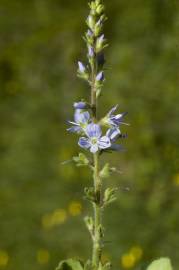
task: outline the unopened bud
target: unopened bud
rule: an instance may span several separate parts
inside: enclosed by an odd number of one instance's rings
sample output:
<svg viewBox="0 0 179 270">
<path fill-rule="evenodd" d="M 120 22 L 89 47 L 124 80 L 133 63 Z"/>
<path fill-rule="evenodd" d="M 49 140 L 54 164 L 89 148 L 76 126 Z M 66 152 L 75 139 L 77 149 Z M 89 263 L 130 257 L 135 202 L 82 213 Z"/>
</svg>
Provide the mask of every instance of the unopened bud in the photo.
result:
<svg viewBox="0 0 179 270">
<path fill-rule="evenodd" d="M 96 7 L 96 12 L 98 15 L 102 15 L 101 14 L 104 10 L 104 6 L 100 4 L 101 5 L 98 5 L 97 9 Z"/>
<path fill-rule="evenodd" d="M 86 22 L 87 22 L 87 24 L 91 30 L 93 30 L 95 25 L 95 20 L 94 16 L 90 15 L 89 15 Z"/>
<path fill-rule="evenodd" d="M 87 70 L 86 69 L 82 62 L 78 61 L 79 72 L 82 73 L 83 73 Z"/>
<path fill-rule="evenodd" d="M 100 82 L 104 81 L 104 73 L 102 70 L 101 73 L 100 71 L 96 77 L 96 81 L 98 82 Z"/>
<path fill-rule="evenodd" d="M 96 46 L 96 51 L 99 52 L 103 49 L 105 40 L 104 38 L 104 34 L 103 34 L 97 39 Z"/>
</svg>

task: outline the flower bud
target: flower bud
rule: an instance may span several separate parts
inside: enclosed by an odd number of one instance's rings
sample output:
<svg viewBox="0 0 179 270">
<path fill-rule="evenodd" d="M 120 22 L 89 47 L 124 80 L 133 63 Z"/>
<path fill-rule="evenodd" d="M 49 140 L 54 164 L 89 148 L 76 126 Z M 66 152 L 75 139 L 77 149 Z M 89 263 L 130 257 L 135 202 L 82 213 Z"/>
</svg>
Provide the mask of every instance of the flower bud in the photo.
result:
<svg viewBox="0 0 179 270">
<path fill-rule="evenodd" d="M 88 72 L 86 71 L 86 67 L 84 66 L 82 62 L 78 61 L 78 72 L 77 73 L 78 77 L 79 77 L 83 79 L 88 80 L 89 76 Z"/>
<path fill-rule="evenodd" d="M 93 30 L 95 25 L 95 19 L 93 15 L 89 15 L 86 22 L 88 26 L 91 30 Z"/>
<path fill-rule="evenodd" d="M 97 39 L 96 44 L 96 52 L 100 52 L 104 47 L 104 41 L 105 43 L 104 34 L 103 34 Z"/>
<path fill-rule="evenodd" d="M 96 6 L 100 5 L 101 0 L 96 0 L 95 2 Z"/>
<path fill-rule="evenodd" d="M 88 55 L 90 58 L 94 57 L 94 53 L 95 55 L 94 50 L 92 46 L 88 46 Z"/>
<path fill-rule="evenodd" d="M 78 61 L 79 72 L 82 73 L 83 73 L 87 70 L 86 69 L 82 62 Z"/>
<path fill-rule="evenodd" d="M 99 82 L 103 82 L 104 80 L 104 72 L 102 71 L 98 73 L 96 77 L 96 81 Z"/>
<path fill-rule="evenodd" d="M 92 45 L 94 40 L 94 36 L 93 32 L 89 29 L 88 30 L 86 33 L 86 43 L 90 45 Z"/>
<path fill-rule="evenodd" d="M 102 15 L 101 14 L 104 10 L 104 6 L 100 4 L 101 5 L 98 5 L 97 9 L 96 7 L 96 12 L 98 15 Z"/>
<path fill-rule="evenodd" d="M 104 53 L 102 52 L 101 52 L 97 54 L 97 63 L 99 67 L 103 67 L 103 66 L 105 63 Z"/>
<path fill-rule="evenodd" d="M 100 34 L 102 30 L 102 25 L 103 27 L 102 22 L 102 21 L 100 18 L 97 23 L 96 22 L 94 32 L 96 37 L 100 35 L 98 34 Z"/>
</svg>

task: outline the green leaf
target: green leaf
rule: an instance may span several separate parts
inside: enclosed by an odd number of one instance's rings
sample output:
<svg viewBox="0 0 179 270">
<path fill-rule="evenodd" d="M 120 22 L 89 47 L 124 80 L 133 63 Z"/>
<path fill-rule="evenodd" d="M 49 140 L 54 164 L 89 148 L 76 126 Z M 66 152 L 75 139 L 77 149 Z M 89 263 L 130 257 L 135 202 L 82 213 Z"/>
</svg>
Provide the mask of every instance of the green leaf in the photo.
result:
<svg viewBox="0 0 179 270">
<path fill-rule="evenodd" d="M 90 233 L 93 238 L 94 228 L 94 222 L 92 217 L 88 216 L 87 215 L 84 219 L 86 225 L 88 230 L 89 230 Z"/>
<path fill-rule="evenodd" d="M 173 270 L 170 259 L 168 258 L 162 258 L 158 259 L 154 261 L 148 266 L 147 270 Z"/>
<path fill-rule="evenodd" d="M 116 193 L 118 190 L 118 188 L 107 188 L 104 193 L 103 205 L 106 206 L 108 205 L 117 199 L 116 194 Z"/>
<path fill-rule="evenodd" d="M 103 178 L 108 178 L 110 175 L 110 168 L 108 163 L 106 163 L 100 172 L 100 177 Z"/>
<path fill-rule="evenodd" d="M 78 156 L 74 156 L 73 159 L 73 161 L 77 164 L 75 165 L 79 167 L 80 166 L 88 166 L 89 165 L 89 161 L 87 157 L 82 153 L 78 153 L 80 154 Z"/>
<path fill-rule="evenodd" d="M 66 259 L 68 260 L 61 261 L 56 269 L 57 270 L 82 270 L 84 269 L 83 265 L 81 261 L 76 259 Z"/>
</svg>

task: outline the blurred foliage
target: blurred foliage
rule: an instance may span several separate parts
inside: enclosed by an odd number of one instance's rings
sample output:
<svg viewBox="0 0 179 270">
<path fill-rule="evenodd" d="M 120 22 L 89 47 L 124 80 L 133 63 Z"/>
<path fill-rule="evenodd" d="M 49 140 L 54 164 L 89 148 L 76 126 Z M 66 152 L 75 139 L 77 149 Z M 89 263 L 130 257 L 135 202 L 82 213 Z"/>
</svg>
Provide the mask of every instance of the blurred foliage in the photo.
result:
<svg viewBox="0 0 179 270">
<path fill-rule="evenodd" d="M 83 60 L 86 52 L 82 36 L 85 30 L 84 18 L 87 14 L 87 1 L 83 0 L 74 1 L 70 0 L 16 0 L 12 1 L 0 0 L 0 134 L 0 233 L 0 268 L 11 270 L 54 269 L 60 260 L 72 256 L 86 259 L 91 253 L 90 238 L 81 218 L 91 209 L 82 198 L 84 186 L 90 186 L 91 177 L 86 168 L 76 168 L 72 162 L 63 166 L 60 163 L 78 154 L 77 138 L 66 134 L 66 120 L 73 117 L 72 103 L 80 98 L 89 96 L 89 91 L 84 83 L 76 78 L 76 63 L 79 58 Z M 108 20 L 104 29 L 110 45 L 107 51 L 106 82 L 102 98 L 100 112 L 102 116 L 112 105 L 118 103 L 121 111 L 128 111 L 128 121 L 132 125 L 122 130 L 128 133 L 128 139 L 122 142 L 127 146 L 127 152 L 104 156 L 104 160 L 109 161 L 123 171 L 122 175 L 116 174 L 106 181 L 108 185 L 120 187 L 119 198 L 106 212 L 105 218 L 106 234 L 106 244 L 103 256 L 104 261 L 110 259 L 114 262 L 114 269 L 141 269 L 153 259 L 160 256 L 171 256 L 175 269 L 179 269 L 179 199 L 179 142 L 179 104 L 179 78 L 178 74 L 179 62 L 178 38 L 179 34 L 179 6 L 177 0 L 135 0 L 131 1 L 119 0 L 106 1 Z"/>
</svg>

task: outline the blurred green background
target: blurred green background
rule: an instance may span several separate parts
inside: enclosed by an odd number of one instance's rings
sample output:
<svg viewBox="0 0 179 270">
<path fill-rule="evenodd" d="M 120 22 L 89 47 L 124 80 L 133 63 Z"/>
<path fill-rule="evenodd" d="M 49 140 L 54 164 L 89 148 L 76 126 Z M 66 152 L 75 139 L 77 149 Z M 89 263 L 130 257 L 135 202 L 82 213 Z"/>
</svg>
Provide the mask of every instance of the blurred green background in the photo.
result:
<svg viewBox="0 0 179 270">
<path fill-rule="evenodd" d="M 70 159 L 79 152 L 76 135 L 66 135 L 66 120 L 73 118 L 72 102 L 89 97 L 89 90 L 86 84 L 76 78 L 77 59 L 85 60 L 86 49 L 82 37 L 86 28 L 84 20 L 88 13 L 87 0 L 15 0 L 11 1 L 0 0 L 0 177 L 0 268 L 9 270 L 54 269 L 60 260 L 73 255 L 87 260 L 91 253 L 91 245 L 89 236 L 82 219 L 92 209 L 83 199 L 83 190 L 85 186 L 90 186 L 91 180 L 90 172 L 84 168 L 76 169 L 73 163 L 62 166 L 60 162 Z M 116 174 L 106 181 L 106 185 L 120 187 L 119 200 L 106 210 L 104 221 L 106 229 L 106 244 L 102 260 L 112 259 L 114 269 L 140 269 L 153 259 L 160 256 L 170 256 L 176 269 L 179 269 L 179 141 L 179 75 L 179 6 L 177 0 L 135 0 L 131 1 L 119 0 L 106 1 L 106 11 L 108 18 L 105 28 L 105 33 L 110 45 L 106 51 L 107 67 L 105 84 L 100 109 L 101 116 L 109 110 L 117 102 L 121 112 L 128 111 L 127 121 L 131 124 L 130 127 L 123 127 L 123 131 L 128 133 L 128 138 L 124 143 L 127 148 L 126 152 L 103 157 L 124 172 L 120 175 Z"/>
</svg>

